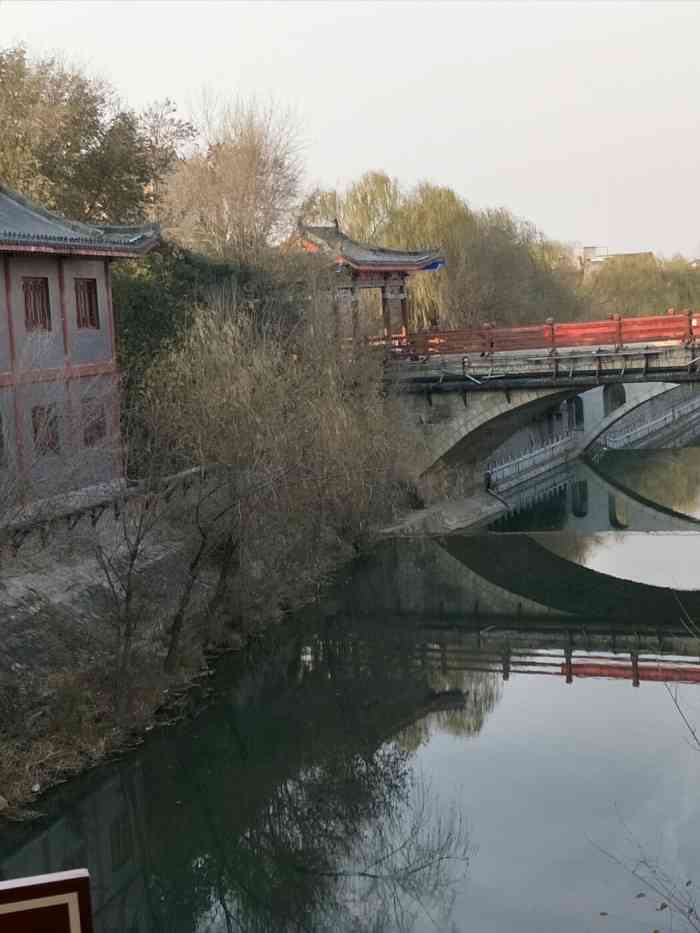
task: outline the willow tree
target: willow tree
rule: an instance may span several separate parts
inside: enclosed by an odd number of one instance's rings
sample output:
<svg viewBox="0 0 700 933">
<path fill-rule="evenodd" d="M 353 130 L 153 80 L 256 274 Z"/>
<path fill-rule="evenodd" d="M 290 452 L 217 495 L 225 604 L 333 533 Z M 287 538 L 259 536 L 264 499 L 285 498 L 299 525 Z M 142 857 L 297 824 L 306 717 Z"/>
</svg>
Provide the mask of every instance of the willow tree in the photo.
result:
<svg viewBox="0 0 700 933">
<path fill-rule="evenodd" d="M 342 191 L 317 190 L 305 201 L 303 218 L 308 222 L 330 222 L 337 219 L 343 231 L 355 239 L 388 247 L 417 250 L 429 247 L 442 249 L 447 259 L 446 267 L 436 273 L 414 276 L 409 283 L 411 323 L 414 328 L 424 328 L 436 323 L 453 327 L 475 326 L 486 321 L 508 324 L 541 320 L 551 316 L 565 319 L 577 316 L 581 302 L 575 291 L 576 269 L 568 249 L 545 238 L 535 227 L 514 217 L 505 209 L 475 211 L 450 187 L 424 182 L 407 191 L 396 180 L 383 172 L 369 172 Z M 380 314 L 378 305 L 372 306 L 376 315 Z"/>
</svg>

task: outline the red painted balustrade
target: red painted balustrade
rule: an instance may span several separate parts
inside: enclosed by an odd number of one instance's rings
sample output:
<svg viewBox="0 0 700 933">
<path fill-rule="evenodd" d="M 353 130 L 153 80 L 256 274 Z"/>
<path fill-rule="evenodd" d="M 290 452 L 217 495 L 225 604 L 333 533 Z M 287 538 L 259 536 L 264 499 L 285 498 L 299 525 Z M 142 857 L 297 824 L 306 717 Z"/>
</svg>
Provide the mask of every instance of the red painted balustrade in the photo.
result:
<svg viewBox="0 0 700 933">
<path fill-rule="evenodd" d="M 485 353 L 524 350 L 545 350 L 581 347 L 616 346 L 665 342 L 688 344 L 700 337 L 700 312 L 682 311 L 655 316 L 637 317 L 616 317 L 598 321 L 563 323 L 551 323 L 503 328 L 486 325 L 478 328 L 461 330 L 433 330 L 413 333 L 406 337 L 395 335 L 389 340 L 377 340 L 419 355 Z"/>
</svg>

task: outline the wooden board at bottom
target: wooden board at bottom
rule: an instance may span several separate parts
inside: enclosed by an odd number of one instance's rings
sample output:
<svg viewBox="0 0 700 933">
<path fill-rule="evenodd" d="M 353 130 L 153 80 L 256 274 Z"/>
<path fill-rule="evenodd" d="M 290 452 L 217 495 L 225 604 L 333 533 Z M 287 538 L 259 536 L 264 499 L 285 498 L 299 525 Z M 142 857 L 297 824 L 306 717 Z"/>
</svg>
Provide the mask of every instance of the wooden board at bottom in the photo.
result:
<svg viewBox="0 0 700 933">
<path fill-rule="evenodd" d="M 87 869 L 71 871 L 0 882 L 0 933 L 93 933 L 90 893 L 90 878 Z"/>
</svg>

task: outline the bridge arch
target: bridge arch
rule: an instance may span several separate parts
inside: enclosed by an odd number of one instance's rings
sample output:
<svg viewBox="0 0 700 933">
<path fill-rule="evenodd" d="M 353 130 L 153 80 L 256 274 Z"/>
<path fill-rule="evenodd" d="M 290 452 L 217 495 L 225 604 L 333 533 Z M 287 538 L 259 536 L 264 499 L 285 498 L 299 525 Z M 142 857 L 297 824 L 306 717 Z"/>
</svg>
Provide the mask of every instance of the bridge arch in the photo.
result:
<svg viewBox="0 0 700 933">
<path fill-rule="evenodd" d="M 616 530 L 626 530 L 629 526 L 626 504 L 625 500 L 620 496 L 614 493 L 610 493 L 608 497 L 608 516 L 611 527 Z"/>
<path fill-rule="evenodd" d="M 538 388 L 475 392 L 416 393 L 404 394 L 401 398 L 402 418 L 413 428 L 418 427 L 423 437 L 422 449 L 416 463 L 416 472 L 423 477 L 430 472 L 442 472 L 457 465 L 468 470 L 470 465 L 477 469 L 488 459 L 489 455 L 516 431 L 531 422 L 533 418 L 577 394 L 575 389 Z"/>
<path fill-rule="evenodd" d="M 529 600 L 545 604 L 552 609 L 590 618 L 628 620 L 652 617 L 661 623 L 678 621 L 678 605 L 674 589 L 619 578 L 582 566 L 556 554 L 529 535 L 521 533 L 509 535 L 508 548 L 504 549 L 498 535 L 449 535 L 439 540 L 440 545 L 458 561 L 492 584 Z M 683 604 L 693 617 L 700 614 L 700 591 L 683 590 Z"/>
<path fill-rule="evenodd" d="M 678 388 L 678 384 L 668 383 L 650 382 L 645 384 L 634 383 L 633 387 L 636 391 L 632 393 L 625 392 L 625 400 L 623 404 L 606 411 L 605 391 L 617 384 L 606 385 L 603 389 L 603 419 L 585 425 L 578 446 L 580 452 L 587 450 L 610 428 L 624 417 L 651 400 Z M 624 384 L 619 384 L 624 389 Z"/>
<path fill-rule="evenodd" d="M 627 398 L 624 383 L 609 383 L 604 386 L 603 391 L 603 398 L 604 416 L 607 417 L 615 411 L 625 405 Z"/>
</svg>

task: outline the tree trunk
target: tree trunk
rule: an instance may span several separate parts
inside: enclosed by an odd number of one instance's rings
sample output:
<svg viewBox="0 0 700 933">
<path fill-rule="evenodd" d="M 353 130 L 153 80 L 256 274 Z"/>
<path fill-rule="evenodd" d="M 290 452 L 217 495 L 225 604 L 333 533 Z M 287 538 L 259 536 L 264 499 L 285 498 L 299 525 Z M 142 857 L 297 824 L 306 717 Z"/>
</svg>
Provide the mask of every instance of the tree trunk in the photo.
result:
<svg viewBox="0 0 700 933">
<path fill-rule="evenodd" d="M 181 634 L 184 621 L 185 614 L 191 600 L 192 592 L 197 579 L 197 572 L 206 549 L 206 537 L 202 537 L 198 548 L 188 568 L 188 577 L 181 595 L 171 628 L 169 646 L 164 664 L 164 668 L 167 673 L 172 673 L 175 668 L 179 652 Z"/>
<path fill-rule="evenodd" d="M 240 567 L 240 545 L 238 541 L 234 541 L 233 536 L 229 535 L 226 539 L 216 589 L 207 609 L 208 617 L 212 619 L 225 600 L 232 571 L 237 572 Z"/>
</svg>

